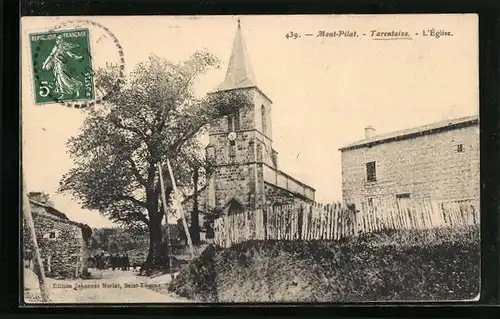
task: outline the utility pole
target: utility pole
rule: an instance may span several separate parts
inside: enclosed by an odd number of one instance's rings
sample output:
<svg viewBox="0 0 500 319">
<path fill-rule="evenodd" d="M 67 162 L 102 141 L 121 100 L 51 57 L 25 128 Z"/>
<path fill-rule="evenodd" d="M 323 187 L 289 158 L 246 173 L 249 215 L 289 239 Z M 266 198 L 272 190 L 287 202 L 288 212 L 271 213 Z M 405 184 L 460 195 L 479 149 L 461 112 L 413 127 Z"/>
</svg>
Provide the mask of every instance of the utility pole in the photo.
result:
<svg viewBox="0 0 500 319">
<path fill-rule="evenodd" d="M 170 163 L 168 157 L 167 160 L 167 165 L 170 176 L 172 183 L 175 199 L 177 209 L 178 213 L 180 213 L 185 231 L 192 258 L 194 259 L 194 254 L 193 245 L 190 234 L 187 224 L 186 218 L 183 211 L 180 200 L 180 196 L 179 196 L 175 180 Z"/>
<path fill-rule="evenodd" d="M 200 167 L 196 164 L 195 165 L 193 175 L 194 190 L 193 199 L 193 209 L 191 215 L 191 222 L 192 236 L 193 234 L 192 240 L 194 245 L 200 245 L 200 235 L 199 214 L 198 191 L 199 171 Z"/>
<path fill-rule="evenodd" d="M 23 180 L 23 209 L 24 221 L 30 234 L 31 239 L 35 258 L 34 269 L 35 273 L 37 276 L 39 284 L 42 302 L 50 302 L 49 293 L 46 283 L 42 260 L 39 249 L 37 241 L 34 223 L 32 216 L 31 207 L 29 202 L 29 198 L 27 194 L 27 190 L 24 175 L 24 171 L 22 176 Z"/>
<path fill-rule="evenodd" d="M 163 206 L 162 204 L 165 217 L 166 228 L 167 238 L 167 252 L 169 260 L 169 270 L 172 271 L 172 253 L 171 244 L 170 229 L 168 221 L 167 203 L 166 199 L 164 182 L 163 178 L 161 165 L 158 165 L 159 176 L 160 180 L 161 191 L 161 195 Z"/>
</svg>

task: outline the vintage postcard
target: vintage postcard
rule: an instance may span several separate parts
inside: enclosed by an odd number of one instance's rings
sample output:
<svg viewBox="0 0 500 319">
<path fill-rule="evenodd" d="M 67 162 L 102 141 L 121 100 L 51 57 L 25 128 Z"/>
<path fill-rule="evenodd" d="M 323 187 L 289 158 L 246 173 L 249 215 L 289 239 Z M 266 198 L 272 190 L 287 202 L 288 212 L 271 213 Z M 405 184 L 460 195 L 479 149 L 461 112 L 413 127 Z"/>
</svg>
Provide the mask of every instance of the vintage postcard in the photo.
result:
<svg viewBox="0 0 500 319">
<path fill-rule="evenodd" d="M 23 262 L 21 303 L 34 304 L 256 302 L 358 302 L 476 300 L 480 294 L 480 216 L 478 18 L 475 14 L 445 15 L 295 15 L 24 17 L 21 22 L 22 100 L 22 164 L 24 189 L 21 233 Z"/>
</svg>

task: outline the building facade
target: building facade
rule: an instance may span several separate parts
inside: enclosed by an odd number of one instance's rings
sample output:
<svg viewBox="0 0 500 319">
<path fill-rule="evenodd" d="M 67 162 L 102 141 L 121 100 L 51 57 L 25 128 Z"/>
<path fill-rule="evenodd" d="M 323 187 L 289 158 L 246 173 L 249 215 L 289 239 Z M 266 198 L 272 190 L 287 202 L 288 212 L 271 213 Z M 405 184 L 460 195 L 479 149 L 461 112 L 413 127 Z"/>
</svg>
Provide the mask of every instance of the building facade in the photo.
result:
<svg viewBox="0 0 500 319">
<path fill-rule="evenodd" d="M 211 160 L 214 165 L 212 174 L 208 176 L 206 185 L 200 189 L 197 195 L 198 207 L 200 211 L 205 212 L 217 209 L 227 214 L 233 214 L 248 210 L 263 208 L 272 205 L 279 205 L 300 202 L 309 202 L 314 201 L 315 189 L 285 173 L 278 168 L 278 152 L 273 149 L 272 130 L 272 101 L 258 86 L 249 59 L 239 22 L 236 33 L 226 75 L 224 82 L 208 94 L 215 94 L 222 91 L 234 91 L 245 92 L 250 96 L 252 101 L 251 105 L 239 108 L 234 114 L 226 116 L 211 124 L 209 131 L 209 143 L 206 148 L 206 157 Z M 193 210 L 194 196 L 189 196 L 182 204 L 187 213 Z"/>
<path fill-rule="evenodd" d="M 89 251 L 88 247 L 90 238 L 92 232 L 89 226 L 69 220 L 66 215 L 43 201 L 39 193 L 30 193 L 29 198 L 37 240 L 44 267 L 45 275 L 51 278 L 73 278 L 84 277 L 88 274 L 87 263 L 89 255 Z M 25 267 L 33 270 L 34 264 L 34 256 L 31 238 L 24 222 L 23 224 L 23 248 Z"/>
<path fill-rule="evenodd" d="M 480 190 L 479 122 L 478 116 L 472 116 L 445 121 L 379 136 L 375 134 L 375 130 L 371 127 L 365 128 L 365 139 L 351 144 L 341 148 L 342 184 L 342 195 L 344 201 L 354 203 L 380 197 L 427 199 L 440 201 L 463 200 L 479 200 Z"/>
</svg>

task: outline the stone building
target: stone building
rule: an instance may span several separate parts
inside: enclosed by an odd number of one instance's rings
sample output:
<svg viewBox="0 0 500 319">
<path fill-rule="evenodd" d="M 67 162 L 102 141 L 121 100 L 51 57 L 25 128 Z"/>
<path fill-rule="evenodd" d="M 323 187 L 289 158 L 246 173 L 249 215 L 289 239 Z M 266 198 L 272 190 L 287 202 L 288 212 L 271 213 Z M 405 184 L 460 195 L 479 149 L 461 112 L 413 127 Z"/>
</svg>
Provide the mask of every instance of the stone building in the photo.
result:
<svg viewBox="0 0 500 319">
<path fill-rule="evenodd" d="M 71 278 L 84 277 L 88 274 L 87 267 L 87 260 L 89 256 L 88 246 L 90 238 L 92 232 L 89 226 L 69 220 L 66 215 L 45 202 L 42 198 L 41 193 L 30 193 L 29 198 L 37 240 L 44 266 L 45 274 L 47 277 L 58 278 Z M 34 261 L 31 238 L 24 222 L 23 225 L 23 248 L 25 267 L 33 269 Z"/>
<path fill-rule="evenodd" d="M 479 120 L 477 116 L 470 116 L 381 135 L 376 135 L 373 127 L 366 127 L 364 139 L 341 148 L 342 184 L 342 195 L 344 201 L 354 203 L 380 197 L 391 197 L 400 200 L 412 198 L 421 199 L 425 198 L 439 201 L 458 200 L 479 200 L 480 188 L 479 127 Z"/>
<path fill-rule="evenodd" d="M 253 102 L 250 106 L 241 108 L 232 115 L 223 117 L 211 125 L 209 131 L 209 143 L 206 148 L 206 157 L 212 160 L 215 166 L 212 174 L 208 177 L 206 185 L 199 190 L 197 198 L 199 205 L 199 211 L 208 212 L 215 208 L 227 214 L 233 214 L 248 210 L 257 209 L 270 206 L 300 202 L 310 202 L 315 200 L 315 189 L 282 171 L 278 167 L 278 152 L 273 149 L 272 130 L 272 101 L 261 89 L 257 84 L 246 48 L 239 21 L 225 79 L 222 83 L 209 94 L 215 94 L 222 91 L 234 91 L 245 92 L 250 95 Z M 194 199 L 191 195 L 183 201 L 183 206 L 186 212 L 192 211 Z"/>
</svg>

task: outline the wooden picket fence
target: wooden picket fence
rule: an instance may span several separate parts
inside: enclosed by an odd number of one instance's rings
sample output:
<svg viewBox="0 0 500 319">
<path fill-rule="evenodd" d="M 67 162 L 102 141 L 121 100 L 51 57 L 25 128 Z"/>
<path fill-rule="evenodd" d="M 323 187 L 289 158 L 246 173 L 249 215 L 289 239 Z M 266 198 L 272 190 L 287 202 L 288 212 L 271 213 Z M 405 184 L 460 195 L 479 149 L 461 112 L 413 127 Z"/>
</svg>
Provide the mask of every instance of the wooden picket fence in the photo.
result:
<svg viewBox="0 0 500 319">
<path fill-rule="evenodd" d="M 479 224 L 479 201 L 472 199 L 449 201 L 438 201 L 426 199 L 414 199 L 410 200 L 406 199 L 384 198 L 374 198 L 369 201 L 367 200 L 358 202 L 356 206 L 357 212 L 357 233 L 367 233 L 387 229 L 427 229 L 439 227 L 471 225 Z"/>
<path fill-rule="evenodd" d="M 322 239 L 335 240 L 354 235 L 355 211 L 345 208 L 340 203 L 329 205 L 316 204 L 306 205 L 292 205 L 276 206 L 252 211 L 248 211 L 238 214 L 224 216 L 214 220 L 214 227 L 215 235 L 214 242 L 222 247 L 226 247 L 249 240 L 305 240 Z"/>
<path fill-rule="evenodd" d="M 325 205 L 316 203 L 310 204 L 276 206 L 220 217 L 214 220 L 215 244 L 225 247 L 250 240 L 337 240 L 344 238 L 386 229 L 425 229 L 440 227 L 479 224 L 479 202 L 474 200 L 467 200 L 442 202 L 427 200 L 398 200 L 386 198 L 361 202 L 349 207 L 340 203 L 336 203 Z"/>
</svg>

